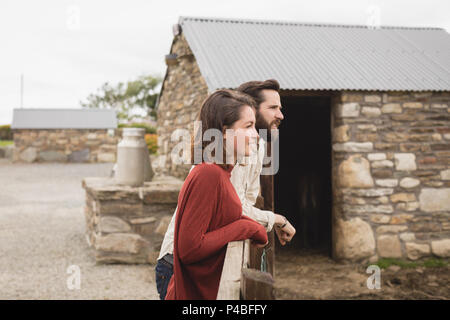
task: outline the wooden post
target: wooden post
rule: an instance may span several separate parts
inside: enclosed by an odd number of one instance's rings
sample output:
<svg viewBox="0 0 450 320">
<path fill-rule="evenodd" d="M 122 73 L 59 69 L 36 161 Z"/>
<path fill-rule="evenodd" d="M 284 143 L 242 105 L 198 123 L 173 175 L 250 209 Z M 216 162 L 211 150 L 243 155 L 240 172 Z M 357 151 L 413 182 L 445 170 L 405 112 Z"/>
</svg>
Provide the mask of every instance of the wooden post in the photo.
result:
<svg viewBox="0 0 450 320">
<path fill-rule="evenodd" d="M 217 300 L 240 300 L 240 286 L 241 272 L 243 260 L 244 241 L 235 241 L 228 243 L 227 248 L 224 264 L 220 281 L 218 293 Z"/>
<path fill-rule="evenodd" d="M 270 274 L 266 272 L 262 272 L 258 270 L 247 268 L 242 269 L 241 282 L 241 290 L 242 296 L 244 300 L 274 300 L 274 293 L 273 286 L 274 282 L 273 278 Z"/>
<path fill-rule="evenodd" d="M 261 209 L 273 211 L 274 210 L 273 199 L 273 176 L 264 175 L 260 177 L 261 183 L 261 194 L 264 200 L 264 205 Z M 274 273 L 275 243 L 274 230 L 268 233 L 268 238 L 269 242 L 265 249 L 266 252 L 267 270 L 273 277 Z M 260 270 L 261 266 L 261 257 L 263 249 L 252 246 L 250 248 L 249 267 L 255 269 Z"/>
<path fill-rule="evenodd" d="M 243 268 L 241 276 L 241 292 L 243 300 L 270 300 L 275 298 L 273 289 L 274 281 L 275 244 L 274 229 L 268 234 L 269 244 L 265 247 L 267 266 L 267 272 L 261 272 L 261 257 L 263 249 L 257 248 L 253 246 L 249 246 L 249 255 L 248 268 Z M 273 175 L 260 175 L 260 182 L 261 187 L 260 192 L 261 196 L 257 201 L 256 206 L 261 209 L 274 211 Z M 270 142 L 267 145 L 268 150 L 267 154 L 270 155 Z"/>
</svg>

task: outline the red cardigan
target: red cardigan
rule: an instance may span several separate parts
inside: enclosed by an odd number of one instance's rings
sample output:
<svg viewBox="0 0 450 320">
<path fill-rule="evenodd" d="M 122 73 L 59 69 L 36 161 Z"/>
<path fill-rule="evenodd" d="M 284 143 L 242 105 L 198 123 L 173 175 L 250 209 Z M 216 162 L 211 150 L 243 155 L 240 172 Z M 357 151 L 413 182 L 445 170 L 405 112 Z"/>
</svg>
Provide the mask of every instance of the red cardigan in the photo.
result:
<svg viewBox="0 0 450 320">
<path fill-rule="evenodd" d="M 230 180 L 232 166 L 225 170 L 216 164 L 204 162 L 195 166 L 189 174 L 182 187 L 178 199 L 178 209 L 176 215 L 174 235 L 174 273 L 168 285 L 166 300 L 179 299 L 199 300 L 204 299 L 216 299 L 228 242 L 241 240 L 250 239 L 262 244 L 266 243 L 268 238 L 264 227 L 252 219 L 242 215 L 242 206 L 239 198 Z"/>
</svg>

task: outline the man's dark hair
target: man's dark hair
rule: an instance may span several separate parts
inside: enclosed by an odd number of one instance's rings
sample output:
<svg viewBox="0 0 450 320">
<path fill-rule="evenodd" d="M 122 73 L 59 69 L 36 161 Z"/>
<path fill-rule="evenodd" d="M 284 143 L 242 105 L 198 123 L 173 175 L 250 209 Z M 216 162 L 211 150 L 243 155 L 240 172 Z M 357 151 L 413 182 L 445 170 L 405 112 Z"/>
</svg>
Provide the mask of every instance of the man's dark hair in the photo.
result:
<svg viewBox="0 0 450 320">
<path fill-rule="evenodd" d="M 246 82 L 240 85 L 236 90 L 251 96 L 256 102 L 258 108 L 261 103 L 264 102 L 264 97 L 261 91 L 266 89 L 273 90 L 279 92 L 280 88 L 279 82 L 274 79 L 270 79 L 263 81 L 252 81 Z"/>
</svg>

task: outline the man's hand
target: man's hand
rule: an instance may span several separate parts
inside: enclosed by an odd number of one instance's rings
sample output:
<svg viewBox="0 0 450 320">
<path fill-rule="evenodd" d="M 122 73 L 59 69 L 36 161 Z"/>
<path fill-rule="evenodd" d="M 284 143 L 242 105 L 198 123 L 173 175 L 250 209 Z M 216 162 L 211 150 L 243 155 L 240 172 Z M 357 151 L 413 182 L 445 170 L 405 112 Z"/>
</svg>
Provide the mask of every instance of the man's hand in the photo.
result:
<svg viewBox="0 0 450 320">
<path fill-rule="evenodd" d="M 286 218 L 280 215 L 276 214 L 275 215 L 275 231 L 280 242 L 283 246 L 287 243 L 285 242 L 290 242 L 295 234 L 296 232 L 295 228 L 289 223 Z M 281 228 L 285 223 L 286 221 L 286 225 L 282 228 Z"/>
</svg>

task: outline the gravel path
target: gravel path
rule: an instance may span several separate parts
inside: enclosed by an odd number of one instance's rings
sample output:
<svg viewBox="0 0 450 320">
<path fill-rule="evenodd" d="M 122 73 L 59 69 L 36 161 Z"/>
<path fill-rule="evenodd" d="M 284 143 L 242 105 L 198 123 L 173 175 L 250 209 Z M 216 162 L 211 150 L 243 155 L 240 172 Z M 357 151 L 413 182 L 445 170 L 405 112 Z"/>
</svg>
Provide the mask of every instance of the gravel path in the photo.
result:
<svg viewBox="0 0 450 320">
<path fill-rule="evenodd" d="M 88 247 L 85 237 L 85 220 L 83 211 L 85 194 L 81 186 L 82 177 L 108 176 L 114 164 L 67 164 L 59 163 L 13 164 L 0 158 L 0 299 L 159 299 L 155 284 L 154 266 L 146 265 L 96 265 L 92 250 Z M 70 285 L 76 284 L 73 280 L 72 265 L 78 266 L 80 273 L 80 288 L 69 289 Z"/>
</svg>

